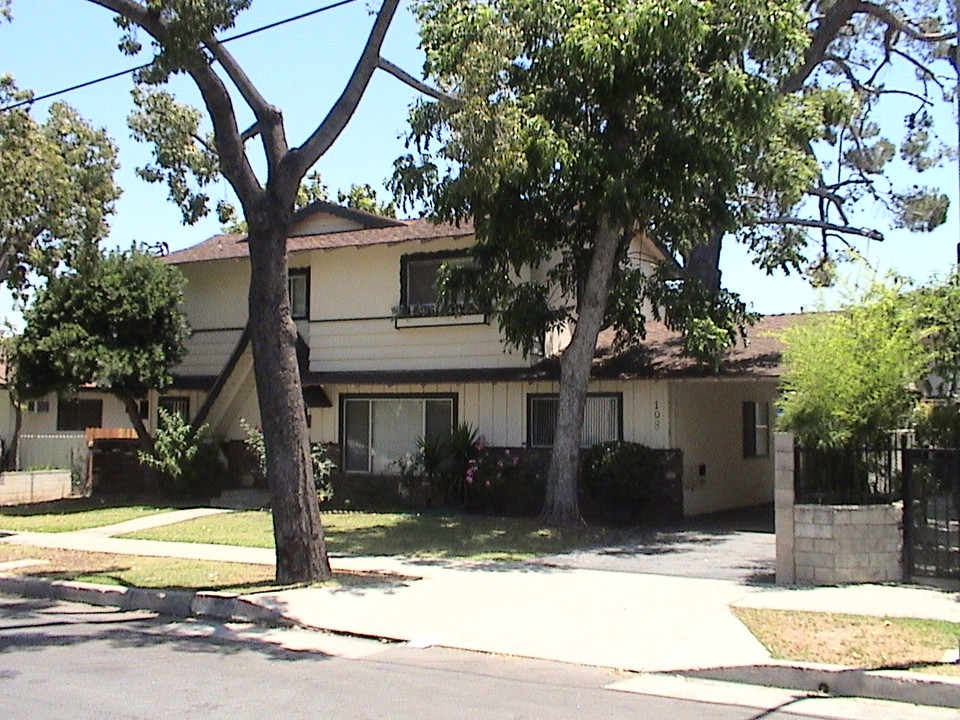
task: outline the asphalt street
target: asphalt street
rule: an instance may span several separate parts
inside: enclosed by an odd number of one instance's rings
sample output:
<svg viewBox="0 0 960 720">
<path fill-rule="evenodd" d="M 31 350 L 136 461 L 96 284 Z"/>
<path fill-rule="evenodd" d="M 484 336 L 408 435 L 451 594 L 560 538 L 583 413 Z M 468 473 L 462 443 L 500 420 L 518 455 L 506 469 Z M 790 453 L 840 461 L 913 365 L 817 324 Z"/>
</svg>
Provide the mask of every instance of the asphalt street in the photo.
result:
<svg viewBox="0 0 960 720">
<path fill-rule="evenodd" d="M 192 621 L 173 621 L 149 614 L 50 601 L 0 598 L 0 716 L 7 720 L 108 720 L 186 718 L 390 718 L 579 719 L 584 718 L 666 720 L 780 720 L 790 717 L 944 720 L 957 717 L 954 712 L 864 701 L 799 699 L 739 685 L 739 695 L 697 700 L 696 684 L 667 697 L 653 685 L 641 691 L 631 687 L 638 677 L 601 669 L 429 647 L 423 648 L 296 630 L 270 630 Z"/>
</svg>

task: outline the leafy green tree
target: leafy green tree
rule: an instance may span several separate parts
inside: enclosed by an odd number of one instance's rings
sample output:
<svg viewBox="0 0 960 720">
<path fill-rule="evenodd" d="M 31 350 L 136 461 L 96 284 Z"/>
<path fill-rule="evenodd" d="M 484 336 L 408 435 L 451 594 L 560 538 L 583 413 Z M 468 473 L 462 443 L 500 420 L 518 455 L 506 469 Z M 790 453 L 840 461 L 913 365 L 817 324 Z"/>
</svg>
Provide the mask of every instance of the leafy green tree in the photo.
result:
<svg viewBox="0 0 960 720">
<path fill-rule="evenodd" d="M 930 368 L 944 383 L 936 394 L 943 396 L 956 395 L 960 387 L 960 269 L 956 269 L 943 281 L 930 283 L 910 293 L 910 302 L 925 346 L 931 353 Z"/>
<path fill-rule="evenodd" d="M 376 191 L 368 184 L 361 185 L 353 184 L 347 192 L 338 191 L 338 201 L 345 206 L 390 217 L 396 217 L 396 208 L 393 202 L 378 202 Z M 329 190 L 318 171 L 314 171 L 307 175 L 301 183 L 295 206 L 297 210 L 304 208 L 317 201 L 325 201 L 329 199 Z M 235 208 L 228 203 L 220 202 L 217 208 L 224 232 L 242 234 L 247 233 L 247 223 L 237 217 Z"/>
<path fill-rule="evenodd" d="M 798 111 L 814 132 L 810 142 L 799 142 L 795 147 L 817 161 L 819 172 L 800 203 L 787 205 L 757 196 L 758 212 L 753 223 L 730 236 L 721 227 L 701 239 L 681 261 L 686 274 L 699 278 L 705 288 L 716 290 L 721 287 L 719 263 L 723 241 L 735 240 L 749 245 L 757 265 L 769 272 L 803 273 L 815 284 L 832 284 L 838 263 L 851 256 L 846 251 L 861 240 L 882 240 L 884 225 L 926 233 L 945 222 L 949 199 L 938 187 L 925 185 L 919 175 L 952 156 L 949 139 L 956 135 L 949 105 L 954 100 L 958 13 L 954 0 L 815 0 L 806 4 L 808 41 L 802 59 L 779 83 L 779 93 L 799 99 Z M 938 107 L 946 128 L 936 128 Z M 858 217 L 869 217 L 870 226 L 858 222 Z"/>
<path fill-rule="evenodd" d="M 75 268 L 50 278 L 24 313 L 25 326 L 22 334 L 12 339 L 8 361 L 14 369 L 14 386 L 19 398 L 35 398 L 51 392 L 75 393 L 80 386 L 91 383 L 117 396 L 124 404 L 127 413 L 143 444 L 148 447 L 152 440 L 141 418 L 135 401 L 152 389 L 161 389 L 171 382 L 170 368 L 182 359 L 188 327 L 181 306 L 185 281 L 178 269 L 145 251 L 135 248 L 87 256 Z"/>
<path fill-rule="evenodd" d="M 69 264 L 107 234 L 109 216 L 120 193 L 113 180 L 117 165 L 115 147 L 104 131 L 93 128 L 66 104 L 56 103 L 50 107 L 46 122 L 39 122 L 32 117 L 26 105 L 0 112 L 0 224 L 0 280 L 19 295 L 28 288 L 33 272 L 48 277 L 64 263 Z M 0 75 L 0 108 L 31 99 L 31 93 L 18 89 L 10 75 Z"/>
<path fill-rule="evenodd" d="M 149 450 L 142 450 L 138 453 L 141 464 L 158 472 L 161 491 L 168 496 L 175 498 L 191 497 L 208 499 L 220 493 L 226 468 L 217 445 L 206 440 L 207 424 L 196 426 L 178 414 L 168 412 L 163 408 L 158 408 L 159 425 L 155 442 Z"/>
<path fill-rule="evenodd" d="M 840 312 L 813 314 L 786 331 L 779 426 L 795 433 L 801 446 L 835 448 L 854 445 L 866 446 L 883 439 L 888 432 L 904 426 L 916 402 L 915 384 L 929 371 L 932 348 L 923 342 L 924 333 L 912 294 L 905 294 L 902 286 L 876 284 L 860 299 L 852 301 Z"/>
<path fill-rule="evenodd" d="M 171 198 L 180 208 L 185 222 L 192 222 L 210 210 L 206 186 L 220 175 L 234 188 L 247 226 L 250 262 L 249 321 L 258 398 L 267 456 L 267 477 L 272 499 L 278 582 L 311 582 L 331 575 L 313 484 L 308 437 L 296 353 L 296 328 L 291 318 L 287 287 L 286 241 L 302 179 L 339 136 L 354 112 L 373 74 L 379 68 L 423 90 L 429 90 L 380 55 L 380 48 L 400 0 L 383 0 L 352 76 L 332 108 L 299 145 L 290 147 L 281 111 L 262 95 L 238 61 L 215 36 L 233 25 L 238 14 L 250 6 L 252 0 L 88 0 L 116 13 L 124 33 L 120 48 L 132 55 L 142 51 L 141 36 L 151 44 L 152 64 L 138 75 L 140 86 L 135 96 L 140 111 L 130 120 L 136 136 L 154 145 L 154 160 L 142 173 L 147 180 L 167 183 Z M 169 91 L 158 88 L 173 74 L 186 74 L 201 92 L 205 113 L 177 102 Z M 245 130 L 240 127 L 235 97 L 254 115 L 254 124 Z M 213 132 L 203 132 L 200 121 L 207 117 Z M 266 168 L 261 180 L 254 168 Z"/>
<path fill-rule="evenodd" d="M 779 82 L 801 57 L 806 37 L 800 4 L 758 0 L 712 4 L 683 0 L 530 3 L 526 0 L 424 0 L 416 5 L 428 76 L 458 101 L 420 102 L 411 113 L 411 140 L 421 152 L 398 160 L 392 188 L 404 201 L 423 201 L 432 215 L 446 221 L 473 220 L 477 239 L 473 266 L 446 271 L 445 297 L 470 296 L 497 316 L 507 342 L 529 354 L 548 331 L 568 326 L 573 336 L 560 358 L 560 403 L 542 519 L 552 523 L 580 523 L 576 479 L 584 402 L 598 332 L 613 325 L 624 344 L 640 336 L 650 312 L 686 333 L 689 348 L 712 364 L 750 317 L 741 301 L 729 293 L 710 292 L 684 276 L 679 263 L 664 262 L 653 277 L 646 275 L 630 243 L 641 236 L 655 243 L 667 259 L 682 258 L 713 229 L 733 230 L 756 220 L 756 195 L 790 207 L 816 177 L 815 162 L 794 147 L 811 132 L 796 103 L 777 92 Z"/>
<path fill-rule="evenodd" d="M 395 218 L 397 213 L 397 208 L 393 201 L 382 202 L 378 200 L 376 191 L 368 184 L 359 185 L 354 183 L 347 192 L 338 191 L 338 200 L 342 205 L 383 216 Z"/>
</svg>

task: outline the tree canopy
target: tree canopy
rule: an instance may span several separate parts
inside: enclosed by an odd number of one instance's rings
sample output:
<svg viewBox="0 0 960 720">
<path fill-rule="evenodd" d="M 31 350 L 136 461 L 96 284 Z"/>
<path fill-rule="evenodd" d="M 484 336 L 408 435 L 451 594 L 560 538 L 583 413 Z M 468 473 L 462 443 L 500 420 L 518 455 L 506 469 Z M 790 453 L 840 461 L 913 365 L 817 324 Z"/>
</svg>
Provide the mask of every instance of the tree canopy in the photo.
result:
<svg viewBox="0 0 960 720">
<path fill-rule="evenodd" d="M 252 0 L 89 0 L 119 15 L 122 51 L 132 55 L 145 51 L 153 56 L 149 66 L 138 73 L 135 100 L 140 110 L 129 120 L 136 137 L 153 144 L 153 161 L 140 172 L 146 180 L 167 183 L 170 199 L 178 205 L 187 224 L 213 210 L 206 188 L 217 176 L 227 179 L 237 196 L 246 228 L 250 262 L 249 325 L 257 393 L 267 457 L 267 480 L 271 490 L 278 582 L 309 582 L 329 577 L 330 571 L 313 483 L 309 442 L 296 347 L 297 331 L 290 312 L 286 242 L 302 180 L 340 135 L 354 113 L 375 70 L 382 69 L 412 85 L 414 79 L 381 56 L 381 47 L 400 0 L 383 0 L 372 21 L 371 28 L 356 65 L 340 96 L 297 145 L 290 146 L 281 109 L 267 101 L 245 70 L 216 35 L 233 26 L 239 13 L 249 7 Z M 174 74 L 186 74 L 202 96 L 203 112 L 179 102 L 162 85 Z M 240 123 L 241 112 L 253 113 L 254 123 L 243 129 Z M 204 132 L 202 119 L 208 119 L 212 132 Z"/>
<path fill-rule="evenodd" d="M 867 446 L 883 438 L 886 433 L 903 426 L 916 398 L 910 387 L 921 378 L 927 365 L 928 355 L 920 341 L 920 330 L 900 287 L 877 284 L 863 297 L 851 303 L 840 312 L 814 314 L 785 332 L 779 427 L 794 432 L 800 444 L 808 447 L 831 448 L 847 446 Z"/>
<path fill-rule="evenodd" d="M 544 511 L 547 519 L 576 520 L 574 483 L 583 401 L 598 331 L 613 324 L 622 342 L 636 341 L 651 315 L 683 330 L 704 361 L 714 361 L 749 317 L 743 304 L 728 292 L 707 293 L 697 280 L 684 277 L 673 258 L 686 256 L 707 234 L 751 224 L 758 212 L 757 196 L 790 207 L 816 178 L 816 163 L 798 147 L 812 132 L 797 103 L 777 92 L 780 80 L 802 55 L 806 36 L 800 4 L 762 0 L 709 4 L 690 0 L 533 3 L 523 0 L 480 3 L 467 0 L 426 0 L 417 4 L 428 76 L 457 101 L 420 102 L 411 114 L 411 139 L 419 153 L 399 159 L 393 187 L 404 199 L 424 202 L 432 216 L 455 222 L 472 219 L 476 230 L 475 266 L 448 271 L 447 291 L 474 297 L 497 316 L 508 342 L 530 353 L 546 332 L 569 326 L 574 336 L 561 358 L 560 412 L 547 498 L 558 483 L 565 488 L 564 509 Z M 663 259 L 652 277 L 636 255 L 635 238 L 651 241 Z"/>
<path fill-rule="evenodd" d="M 54 103 L 43 123 L 32 118 L 27 105 L 0 111 L 0 279 L 16 292 L 25 290 L 30 284 L 31 274 L 50 275 L 63 263 L 71 264 L 77 256 L 107 235 L 108 219 L 121 192 L 114 183 L 113 176 L 118 167 L 115 146 L 103 130 L 94 129 L 67 104 Z M 0 108 L 31 98 L 30 93 L 18 89 L 10 75 L 0 76 Z"/>
<path fill-rule="evenodd" d="M 182 359 L 188 327 L 181 305 L 185 281 L 178 269 L 143 250 L 134 249 L 89 255 L 73 269 L 50 278 L 24 312 L 24 332 L 12 339 L 9 360 L 14 370 L 14 387 L 21 398 L 39 397 L 50 392 L 74 393 L 83 385 L 92 384 L 123 399 L 130 415 L 134 401 L 153 389 L 161 389 L 171 383 L 170 368 Z M 131 419 L 142 438 L 146 431 L 136 411 Z"/>
<path fill-rule="evenodd" d="M 960 374 L 960 342 L 956 321 L 960 297 L 960 279 L 955 272 L 949 278 L 914 288 L 904 279 L 873 283 L 866 291 L 851 298 L 840 311 L 810 314 L 785 332 L 784 371 L 782 376 L 779 427 L 794 432 L 801 444 L 812 447 L 831 448 L 871 444 L 882 440 L 888 432 L 907 427 L 916 419 L 911 415 L 921 397 L 956 403 L 956 382 Z"/>
</svg>

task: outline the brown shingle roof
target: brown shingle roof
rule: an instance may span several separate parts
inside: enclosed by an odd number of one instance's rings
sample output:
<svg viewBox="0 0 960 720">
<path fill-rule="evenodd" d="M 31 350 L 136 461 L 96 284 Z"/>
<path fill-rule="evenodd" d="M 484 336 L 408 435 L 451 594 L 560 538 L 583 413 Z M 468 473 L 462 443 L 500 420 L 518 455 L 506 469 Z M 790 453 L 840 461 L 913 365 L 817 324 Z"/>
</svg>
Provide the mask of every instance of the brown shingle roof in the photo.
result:
<svg viewBox="0 0 960 720">
<path fill-rule="evenodd" d="M 593 370 L 594 377 L 617 378 L 704 376 L 712 374 L 709 370 L 699 366 L 692 358 L 683 355 L 683 342 L 679 333 L 668 329 L 662 322 L 648 322 L 645 339 L 638 345 L 616 354 L 613 353 L 614 330 L 604 330 L 599 336 Z M 808 316 L 797 314 L 761 316 L 757 324 L 747 329 L 747 342 L 739 340 L 722 361 L 719 374 L 726 376 L 738 375 L 760 377 L 776 377 L 780 375 L 783 344 L 780 335 L 788 328 Z"/>
<path fill-rule="evenodd" d="M 473 227 L 469 223 L 460 226 L 437 224 L 422 219 L 398 221 L 390 226 L 290 237 L 287 242 L 288 252 L 367 246 L 468 236 L 473 234 Z M 215 260 L 247 257 L 249 253 L 245 234 L 223 234 L 214 236 L 192 247 L 171 253 L 164 258 L 167 263 L 182 264 Z"/>
<path fill-rule="evenodd" d="M 780 373 L 783 344 L 778 335 L 809 315 L 789 314 L 764 316 L 748 332 L 748 343 L 738 342 L 721 364 L 720 372 L 715 375 L 683 355 L 680 335 L 658 322 L 648 322 L 646 339 L 638 345 L 613 355 L 614 332 L 608 329 L 599 335 L 592 373 L 593 378 L 618 379 L 647 379 L 687 377 L 711 377 L 777 378 Z M 391 371 L 345 371 L 308 373 L 311 381 L 326 384 L 380 384 L 389 385 L 413 383 L 530 381 L 535 380 L 556 380 L 560 377 L 558 357 L 550 357 L 530 367 L 434 369 Z"/>
</svg>

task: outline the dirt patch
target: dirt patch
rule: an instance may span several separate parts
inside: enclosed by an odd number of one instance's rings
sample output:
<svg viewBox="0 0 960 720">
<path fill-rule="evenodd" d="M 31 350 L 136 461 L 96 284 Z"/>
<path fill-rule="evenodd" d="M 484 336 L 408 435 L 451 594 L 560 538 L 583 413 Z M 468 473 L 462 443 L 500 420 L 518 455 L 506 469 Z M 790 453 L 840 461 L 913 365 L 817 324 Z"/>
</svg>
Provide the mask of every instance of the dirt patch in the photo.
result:
<svg viewBox="0 0 960 720">
<path fill-rule="evenodd" d="M 896 618 L 882 618 L 850 615 L 744 608 L 734 608 L 734 613 L 750 630 L 775 658 L 781 659 L 834 664 L 871 669 L 910 669 L 960 677 L 960 665 L 942 662 L 946 653 L 957 649 L 960 642 L 960 624 L 940 621 Z"/>
</svg>

